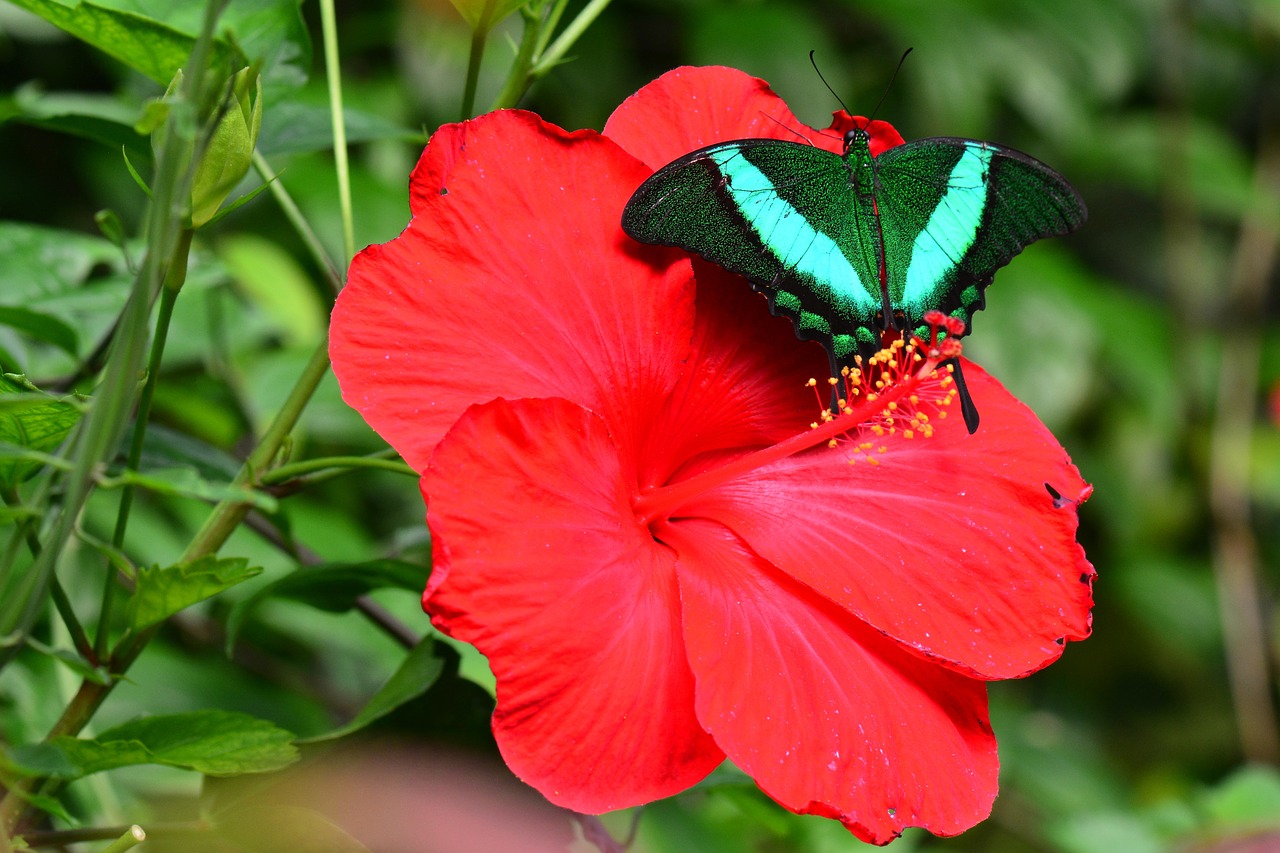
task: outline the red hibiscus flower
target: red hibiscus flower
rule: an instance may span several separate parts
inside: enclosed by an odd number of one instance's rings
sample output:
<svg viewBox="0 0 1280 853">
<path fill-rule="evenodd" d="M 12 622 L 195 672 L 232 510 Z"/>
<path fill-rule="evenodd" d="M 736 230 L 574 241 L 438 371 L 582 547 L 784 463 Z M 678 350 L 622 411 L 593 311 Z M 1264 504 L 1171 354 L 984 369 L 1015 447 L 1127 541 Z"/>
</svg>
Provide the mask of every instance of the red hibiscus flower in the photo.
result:
<svg viewBox="0 0 1280 853">
<path fill-rule="evenodd" d="M 805 129 L 763 83 L 726 68 L 672 71 L 624 103 L 601 133 L 563 131 L 526 112 L 505 111 L 439 130 L 411 178 L 412 222 L 397 239 L 359 254 L 333 314 L 331 353 L 344 396 L 422 474 L 435 562 L 423 603 L 435 626 L 486 654 L 497 681 L 496 739 L 511 770 L 558 805 L 591 814 L 644 803 L 687 789 L 728 757 L 785 808 L 839 819 L 861 839 L 884 844 L 911 824 L 954 835 L 987 816 L 997 789 L 997 746 L 987 716 L 985 682 L 1033 673 L 1089 632 L 1093 571 L 1075 540 L 1076 506 L 1091 490 L 1037 417 L 974 364 L 964 374 L 984 421 L 976 435 L 967 434 L 936 352 L 895 349 L 850 382 L 850 413 L 812 428 L 825 393 L 804 386 L 827 371 L 823 349 L 798 340 L 743 280 L 673 250 L 635 244 L 619 228 L 623 204 L 652 169 L 703 144 L 748 136 L 803 137 L 837 151 L 847 115 L 825 132 Z M 901 142 L 891 127 L 876 123 L 877 146 Z"/>
</svg>

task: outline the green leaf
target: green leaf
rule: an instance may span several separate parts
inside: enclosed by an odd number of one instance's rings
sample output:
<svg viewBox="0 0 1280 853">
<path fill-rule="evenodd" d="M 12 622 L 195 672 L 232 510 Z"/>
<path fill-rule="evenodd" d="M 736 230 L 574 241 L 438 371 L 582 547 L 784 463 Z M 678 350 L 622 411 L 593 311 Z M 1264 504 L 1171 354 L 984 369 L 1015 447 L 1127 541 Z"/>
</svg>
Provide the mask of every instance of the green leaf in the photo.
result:
<svg viewBox="0 0 1280 853">
<path fill-rule="evenodd" d="M 79 354 L 79 339 L 76 330 L 58 318 L 26 308 L 0 305 L 0 324 L 9 326 L 56 347 L 74 357 Z"/>
<path fill-rule="evenodd" d="M 436 640 L 428 634 L 408 654 L 397 669 L 350 722 L 344 725 L 318 736 L 298 740 L 302 744 L 307 744 L 328 741 L 350 734 L 361 729 L 406 703 L 424 694 L 444 671 L 444 660 L 436 655 Z"/>
<path fill-rule="evenodd" d="M 81 412 L 77 405 L 42 394 L 21 375 L 5 374 L 0 377 L 0 401 L 7 397 L 17 405 L 0 407 L 0 441 L 40 453 L 52 452 L 60 445 L 80 418 Z M 38 472 L 42 463 L 32 460 L 5 456 L 0 458 L 0 488 L 9 489 Z"/>
<path fill-rule="evenodd" d="M 224 450 L 187 434 L 161 424 L 153 424 L 148 427 L 139 466 L 144 471 L 185 467 L 195 469 L 202 478 L 211 481 L 233 481 L 241 466 L 241 461 Z"/>
<path fill-rule="evenodd" d="M 0 222 L 0 256 L 5 260 L 0 266 L 0 301 L 7 305 L 29 307 L 37 301 L 66 295 L 79 289 L 96 267 L 105 264 L 117 264 L 122 260 L 119 250 L 109 241 L 101 237 L 82 233 L 15 222 Z"/>
<path fill-rule="evenodd" d="M 104 144 L 113 149 L 125 147 L 136 157 L 147 158 L 151 156 L 149 140 L 135 130 L 139 107 L 116 96 L 76 92 L 46 92 L 36 83 L 27 83 L 17 88 L 11 97 L 0 99 L 0 122 L 15 122 L 80 137 Z"/>
<path fill-rule="evenodd" d="M 246 503 L 268 514 L 278 511 L 278 501 L 269 494 L 245 487 L 211 482 L 203 478 L 196 469 L 183 467 L 142 472 L 125 469 L 114 473 L 110 478 L 102 480 L 100 484 L 103 488 L 121 487 L 127 485 L 145 489 L 160 494 L 220 502 L 225 500 Z"/>
<path fill-rule="evenodd" d="M 1237 826 L 1246 825 L 1280 826 L 1280 773 L 1274 767 L 1259 766 L 1246 766 L 1232 774 L 1205 797 L 1205 810 L 1210 817 L 1220 823 Z"/>
<path fill-rule="evenodd" d="M 227 618 L 227 649 L 231 649 L 245 620 L 252 611 L 268 598 L 286 598 L 329 612 L 339 613 L 352 609 L 358 597 L 376 589 L 396 588 L 419 592 L 425 587 L 428 571 L 420 565 L 396 560 L 377 560 L 363 563 L 335 563 L 303 568 L 259 588 L 251 595 L 235 604 Z"/>
<path fill-rule="evenodd" d="M 190 712 L 139 718 L 103 732 L 93 739 L 59 737 L 46 744 L 18 747 L 11 752 L 11 759 L 23 770 L 70 780 L 110 769 L 141 764 L 157 764 L 191 770 L 214 776 L 229 776 L 278 770 L 296 761 L 298 757 L 292 733 L 264 720 L 245 714 L 220 710 L 202 710 Z"/>
<path fill-rule="evenodd" d="M 63 30 L 113 57 L 160 84 L 167 84 L 186 61 L 194 44 L 194 37 L 158 21 L 135 12 L 112 8 L 107 4 L 82 0 L 72 5 L 56 0 L 11 0 L 14 4 L 36 14 Z M 232 52 L 225 43 L 214 42 L 215 61 L 230 66 Z"/>
<path fill-rule="evenodd" d="M 154 567 L 139 569 L 134 595 L 130 599 L 128 622 L 134 631 L 141 631 L 198 602 L 205 600 L 261 573 L 261 567 L 251 567 L 245 558 L 232 558 L 220 559 L 208 556 L 191 563 L 173 565 L 165 568 Z"/>
<path fill-rule="evenodd" d="M 288 101 L 276 104 L 264 115 L 262 129 L 258 141 L 258 150 L 266 156 L 312 152 L 332 149 L 333 142 L 332 123 L 329 107 Z M 344 109 L 343 114 L 347 141 L 351 144 L 379 140 L 397 140 L 421 144 L 425 143 L 425 133 L 404 127 L 374 114 L 352 109 Z"/>
</svg>

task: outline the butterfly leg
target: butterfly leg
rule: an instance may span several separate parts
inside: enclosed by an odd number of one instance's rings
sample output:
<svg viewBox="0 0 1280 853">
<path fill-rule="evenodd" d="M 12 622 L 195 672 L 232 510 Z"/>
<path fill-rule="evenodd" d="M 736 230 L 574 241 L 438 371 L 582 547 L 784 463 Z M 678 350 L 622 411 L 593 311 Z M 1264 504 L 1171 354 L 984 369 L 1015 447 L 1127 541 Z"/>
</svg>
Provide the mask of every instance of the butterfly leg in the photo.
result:
<svg viewBox="0 0 1280 853">
<path fill-rule="evenodd" d="M 973 402 L 964 379 L 959 359 L 951 359 L 947 363 L 954 366 L 953 375 L 960 399 L 962 412 L 967 429 L 970 434 L 975 433 L 979 425 L 979 414 Z"/>
<path fill-rule="evenodd" d="M 840 413 L 840 389 L 844 387 L 842 379 L 841 367 L 833 351 L 828 346 L 827 351 L 831 375 L 836 381 L 831 388 L 831 398 L 830 409 L 833 414 Z"/>
</svg>

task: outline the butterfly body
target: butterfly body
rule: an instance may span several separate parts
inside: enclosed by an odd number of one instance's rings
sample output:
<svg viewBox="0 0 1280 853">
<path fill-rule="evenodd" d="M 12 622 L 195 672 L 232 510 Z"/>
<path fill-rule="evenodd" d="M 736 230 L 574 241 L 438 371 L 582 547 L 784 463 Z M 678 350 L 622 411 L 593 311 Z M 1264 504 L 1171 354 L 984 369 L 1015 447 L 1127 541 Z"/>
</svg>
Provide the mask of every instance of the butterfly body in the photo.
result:
<svg viewBox="0 0 1280 853">
<path fill-rule="evenodd" d="M 858 126 L 846 133 L 842 155 L 804 143 L 772 139 L 742 139 L 703 147 L 659 169 L 637 189 L 624 210 L 622 227 L 640 242 L 681 247 L 744 277 L 767 296 L 772 313 L 792 319 L 798 337 L 820 341 L 828 351 L 834 372 L 881 348 L 884 331 L 924 332 L 926 312 L 936 309 L 963 319 L 966 333 L 996 271 L 1034 239 L 1072 232 L 1088 215 L 1080 196 L 1060 174 L 1026 154 L 991 143 L 961 138 L 928 138 L 890 147 L 873 157 L 868 130 Z"/>
</svg>

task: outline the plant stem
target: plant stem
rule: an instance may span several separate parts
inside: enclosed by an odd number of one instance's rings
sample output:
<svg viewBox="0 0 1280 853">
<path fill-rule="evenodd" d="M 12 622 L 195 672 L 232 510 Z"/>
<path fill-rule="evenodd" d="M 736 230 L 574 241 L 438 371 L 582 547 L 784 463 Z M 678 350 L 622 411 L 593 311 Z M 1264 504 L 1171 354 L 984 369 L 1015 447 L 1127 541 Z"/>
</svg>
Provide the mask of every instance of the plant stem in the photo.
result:
<svg viewBox="0 0 1280 853">
<path fill-rule="evenodd" d="M 194 233 L 191 228 L 182 228 L 169 263 L 160 296 L 155 332 L 147 367 L 147 378 L 139 398 L 128 456 L 125 464 L 126 470 L 137 470 L 140 462 L 144 441 L 176 299 L 186 279 L 189 255 Z M 105 574 L 102 602 L 94 646 L 98 658 L 105 657 L 109 638 L 110 616 L 117 587 L 115 565 L 109 562 Z M 134 486 L 126 485 L 122 491 L 111 545 L 116 549 L 122 548 L 134 494 Z"/>
<path fill-rule="evenodd" d="M 538 54 L 539 44 L 546 40 L 542 37 L 547 22 L 539 10 L 526 7 L 521 10 L 524 29 L 520 45 L 502 90 L 491 106 L 491 110 L 510 108 L 515 107 L 527 89 L 530 81 L 529 73 Z"/>
<path fill-rule="evenodd" d="M 67 830 L 33 831 L 25 834 L 24 839 L 31 848 L 48 847 L 65 847 L 72 844 L 94 841 L 103 841 L 117 839 L 131 831 L 133 827 L 125 826 L 109 826 L 105 827 L 91 827 Z M 147 838 L 152 841 L 202 835 L 207 836 L 211 831 L 210 825 L 203 821 L 193 821 L 164 824 L 149 824 L 147 830 Z"/>
<path fill-rule="evenodd" d="M 123 853 L 128 850 L 133 848 L 146 839 L 146 834 L 139 825 L 132 825 L 118 838 L 112 843 L 103 849 L 102 853 Z"/>
<path fill-rule="evenodd" d="M 66 593 L 55 573 L 50 578 L 50 589 L 53 602 L 71 637 L 76 650 L 93 666 L 97 666 L 99 661 L 84 629 L 77 617 Z M 25 518 L 18 523 L 18 535 L 25 540 L 32 555 L 38 558 L 42 547 L 34 528 L 35 518 Z M 21 502 L 16 488 L 6 489 L 3 496 L 6 504 L 16 507 Z"/>
<path fill-rule="evenodd" d="M 320 0 L 323 40 L 334 143 L 334 153 L 339 189 L 339 202 L 343 234 L 344 264 L 354 256 L 354 233 L 345 126 L 342 102 L 341 79 L 334 0 Z"/>
<path fill-rule="evenodd" d="M 233 486 L 253 487 L 260 483 L 260 479 L 276 456 L 319 384 L 328 373 L 329 363 L 326 337 L 321 341 L 285 402 L 261 440 L 247 459 L 233 482 Z M 248 512 L 250 504 L 239 501 L 222 501 L 214 510 L 183 553 L 180 562 L 190 562 L 217 551 Z"/>
<path fill-rule="evenodd" d="M 389 471 L 417 478 L 420 474 L 405 463 L 397 460 L 363 456 L 337 456 L 304 460 L 296 463 L 279 466 L 261 478 L 261 484 L 268 486 L 281 484 L 313 472 L 339 469 L 333 473 L 342 473 L 348 470 L 358 468 L 368 468 Z"/>
<path fill-rule="evenodd" d="M 567 6 L 568 0 L 554 0 L 550 13 L 546 15 L 544 22 L 540 29 L 541 31 L 537 40 L 535 56 L 542 56 Z"/>
<path fill-rule="evenodd" d="M 488 38 L 488 28 L 477 27 L 472 33 L 464 92 L 462 103 L 460 120 L 465 121 L 473 117 L 473 113 L 480 69 Z"/>
<path fill-rule="evenodd" d="M 1262 328 L 1258 320 L 1265 315 L 1268 285 L 1275 272 L 1280 249 L 1265 200 L 1244 211 L 1227 296 L 1231 317 L 1241 318 L 1224 337 L 1210 442 L 1209 501 L 1214 520 L 1214 565 L 1228 672 L 1241 749 L 1246 760 L 1270 765 L 1280 761 L 1280 741 L 1268 657 L 1267 604 L 1258 546 L 1252 521 L 1251 475 L 1257 466 L 1253 456 L 1257 385 L 1262 352 Z M 1261 140 L 1255 174 L 1255 199 L 1272 200 L 1280 186 L 1280 135 L 1268 134 Z"/>
<path fill-rule="evenodd" d="M 575 42 L 604 11 L 608 6 L 611 0 L 591 0 L 545 52 L 539 56 L 529 75 L 530 82 L 536 81 L 557 65 Z"/>
</svg>

